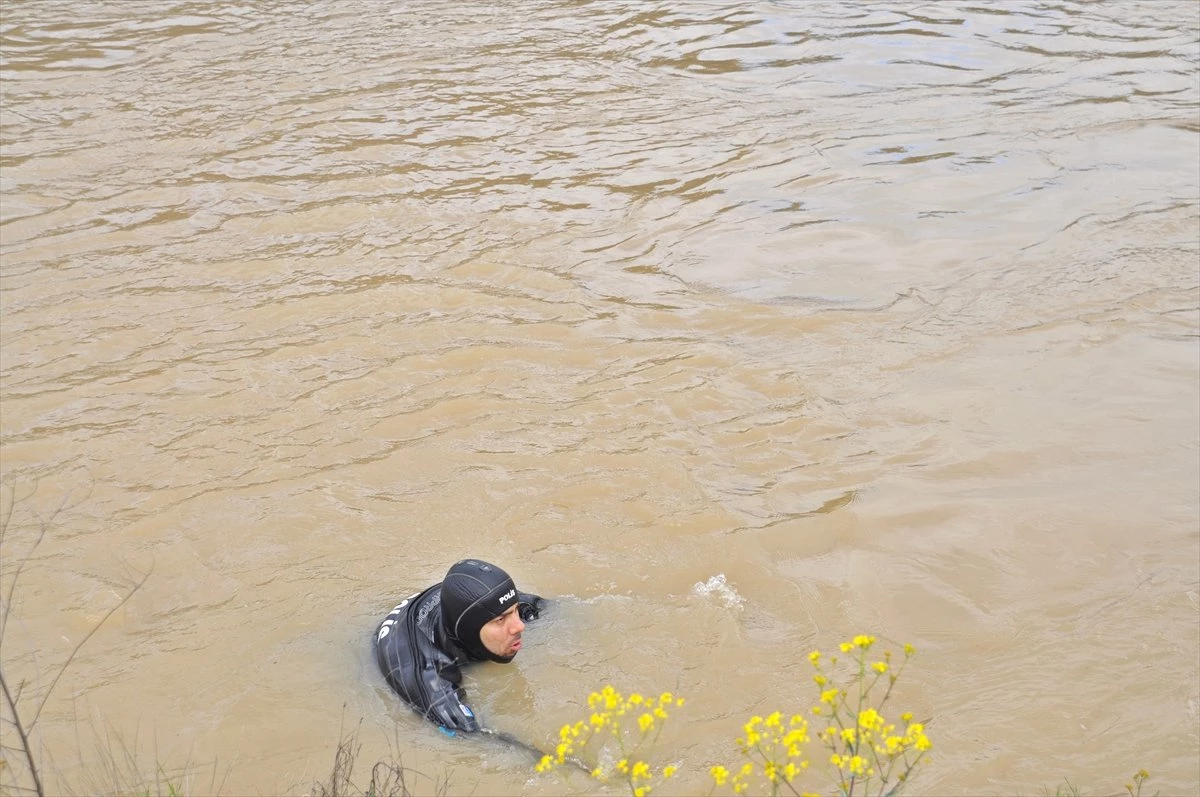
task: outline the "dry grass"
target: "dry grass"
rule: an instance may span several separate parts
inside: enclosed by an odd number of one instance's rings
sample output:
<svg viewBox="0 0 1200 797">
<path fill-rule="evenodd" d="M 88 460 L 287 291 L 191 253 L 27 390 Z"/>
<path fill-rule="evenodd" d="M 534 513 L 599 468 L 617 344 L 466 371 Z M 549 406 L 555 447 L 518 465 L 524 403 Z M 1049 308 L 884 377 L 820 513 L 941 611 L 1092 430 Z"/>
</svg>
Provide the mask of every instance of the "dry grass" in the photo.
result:
<svg viewBox="0 0 1200 797">
<path fill-rule="evenodd" d="M 55 688 L 82 648 L 101 627 L 144 585 L 150 574 L 146 572 L 136 579 L 121 599 L 79 640 L 45 685 L 11 681 L 3 666 L 4 659 L 0 657 L 0 708 L 0 729 L 4 730 L 0 744 L 0 787 L 7 793 L 44 795 L 45 791 L 37 738 L 37 723 Z M 42 542 L 56 517 L 69 507 L 70 493 L 65 495 L 53 512 L 44 517 L 30 509 L 36 534 L 28 549 L 18 554 L 12 553 L 12 518 L 18 501 L 15 487 L 9 487 L 7 504 L 0 514 L 0 650 L 5 648 L 4 642 L 20 577 Z"/>
<path fill-rule="evenodd" d="M 359 727 L 348 733 L 343 732 L 335 754 L 331 772 L 326 780 L 314 783 L 309 793 L 311 797 L 412 797 L 419 792 L 413 788 L 419 786 L 429 790 L 421 792 L 441 797 L 448 793 L 449 781 L 445 778 L 437 778 L 404 766 L 398 753 L 394 755 L 394 760 L 379 760 L 372 766 L 368 780 L 363 786 L 355 782 L 354 772 L 361 750 L 361 744 L 358 740 Z"/>
</svg>

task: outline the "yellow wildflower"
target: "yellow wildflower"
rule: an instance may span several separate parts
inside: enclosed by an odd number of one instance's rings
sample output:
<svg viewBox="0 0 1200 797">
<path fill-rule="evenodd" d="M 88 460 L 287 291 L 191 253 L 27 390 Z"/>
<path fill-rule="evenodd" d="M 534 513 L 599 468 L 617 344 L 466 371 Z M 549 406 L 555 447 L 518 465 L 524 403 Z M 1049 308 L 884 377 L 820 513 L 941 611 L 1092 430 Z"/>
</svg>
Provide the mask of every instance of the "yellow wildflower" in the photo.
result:
<svg viewBox="0 0 1200 797">
<path fill-rule="evenodd" d="M 743 741 L 744 746 L 749 747 L 755 747 L 761 739 L 761 735 L 756 729 L 762 722 L 762 718 L 758 716 L 754 716 L 744 725 L 745 737 Z"/>
<path fill-rule="evenodd" d="M 710 773 L 714 780 L 716 785 L 720 786 L 725 784 L 726 780 L 728 779 L 729 773 L 725 767 L 720 765 L 716 765 L 710 768 Z"/>
<path fill-rule="evenodd" d="M 853 645 L 862 649 L 867 649 L 876 641 L 875 637 L 864 635 L 857 635 L 853 640 Z"/>
<path fill-rule="evenodd" d="M 664 779 L 670 778 L 678 771 L 678 767 L 674 765 L 669 765 L 664 768 L 662 772 Z"/>
<path fill-rule="evenodd" d="M 875 708 L 868 708 L 859 713 L 858 720 L 858 726 L 868 730 L 877 730 L 883 725 L 883 718 Z"/>
<path fill-rule="evenodd" d="M 643 713 L 638 720 L 638 724 L 640 729 L 643 734 L 652 728 L 654 724 L 654 717 L 648 713 Z"/>
<path fill-rule="evenodd" d="M 880 674 L 887 672 L 888 668 L 888 664 L 884 662 L 880 661 L 881 662 L 876 662 L 872 665 L 872 669 L 876 672 Z"/>
</svg>

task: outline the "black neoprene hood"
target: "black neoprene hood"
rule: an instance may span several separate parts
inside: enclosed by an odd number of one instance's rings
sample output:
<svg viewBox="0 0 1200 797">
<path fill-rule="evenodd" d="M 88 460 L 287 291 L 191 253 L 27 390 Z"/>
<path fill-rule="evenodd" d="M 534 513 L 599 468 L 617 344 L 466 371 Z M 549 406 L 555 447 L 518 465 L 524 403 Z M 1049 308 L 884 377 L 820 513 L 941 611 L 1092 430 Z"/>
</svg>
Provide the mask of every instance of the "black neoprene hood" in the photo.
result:
<svg viewBox="0 0 1200 797">
<path fill-rule="evenodd" d="M 442 584 L 441 595 L 442 614 L 446 632 L 474 658 L 506 663 L 512 660 L 513 656 L 501 657 L 490 652 L 481 642 L 480 631 L 486 623 L 517 604 L 518 598 L 516 587 L 510 576 L 499 567 L 479 560 L 467 559 L 457 563 L 450 568 Z"/>
</svg>

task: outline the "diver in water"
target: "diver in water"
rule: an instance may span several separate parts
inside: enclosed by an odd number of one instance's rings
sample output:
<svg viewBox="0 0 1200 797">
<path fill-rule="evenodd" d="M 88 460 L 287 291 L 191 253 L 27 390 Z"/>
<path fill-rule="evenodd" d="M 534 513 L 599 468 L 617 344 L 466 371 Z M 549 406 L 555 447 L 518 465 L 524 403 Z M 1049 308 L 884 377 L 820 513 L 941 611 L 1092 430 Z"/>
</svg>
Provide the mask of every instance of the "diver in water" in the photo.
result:
<svg viewBox="0 0 1200 797">
<path fill-rule="evenodd" d="M 537 617 L 544 601 L 540 596 L 518 591 L 510 576 L 499 567 L 472 558 L 453 564 L 443 581 L 400 602 L 381 623 L 375 634 L 376 659 L 390 686 L 412 707 L 452 735 L 454 731 L 473 732 L 482 730 L 478 719 L 465 702 L 460 666 L 479 661 L 511 662 L 519 650 L 525 623 Z"/>
</svg>

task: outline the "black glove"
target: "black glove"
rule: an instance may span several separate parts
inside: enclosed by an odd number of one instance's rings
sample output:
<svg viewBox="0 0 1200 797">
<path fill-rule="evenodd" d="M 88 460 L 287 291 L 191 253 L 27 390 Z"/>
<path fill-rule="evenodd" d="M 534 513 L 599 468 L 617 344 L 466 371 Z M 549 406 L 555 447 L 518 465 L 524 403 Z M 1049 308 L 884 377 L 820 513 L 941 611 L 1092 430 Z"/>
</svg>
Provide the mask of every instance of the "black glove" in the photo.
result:
<svg viewBox="0 0 1200 797">
<path fill-rule="evenodd" d="M 522 621 L 526 623 L 538 617 L 542 608 L 544 603 L 544 599 L 537 595 L 530 593 L 518 592 L 518 612 Z"/>
</svg>

